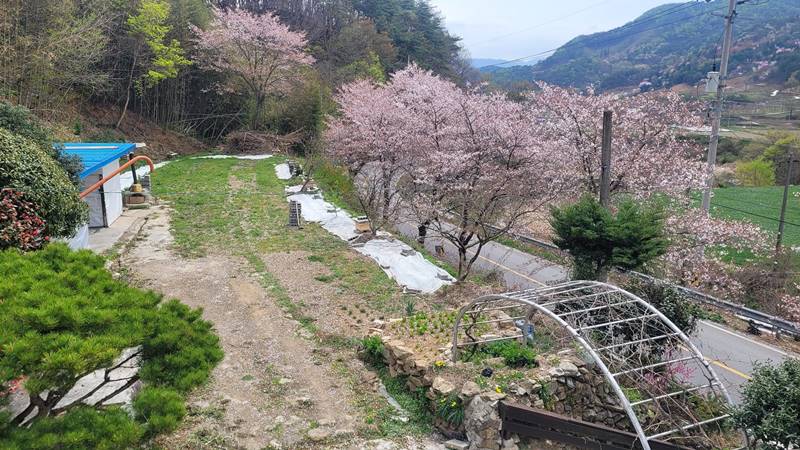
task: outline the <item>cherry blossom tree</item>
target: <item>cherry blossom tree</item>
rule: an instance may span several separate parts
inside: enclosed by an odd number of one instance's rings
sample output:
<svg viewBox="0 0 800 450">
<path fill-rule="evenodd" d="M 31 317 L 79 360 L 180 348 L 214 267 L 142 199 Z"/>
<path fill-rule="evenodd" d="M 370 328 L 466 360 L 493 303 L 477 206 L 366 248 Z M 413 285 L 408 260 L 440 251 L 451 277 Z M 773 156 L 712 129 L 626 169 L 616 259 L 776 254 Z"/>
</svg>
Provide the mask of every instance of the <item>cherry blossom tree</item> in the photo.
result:
<svg viewBox="0 0 800 450">
<path fill-rule="evenodd" d="M 356 182 L 359 200 L 372 222 L 388 223 L 393 213 L 402 213 L 400 219 L 427 225 L 432 231 L 432 237 L 447 240 L 457 248 L 459 280 L 466 279 L 485 244 L 508 233 L 525 217 L 556 198 L 561 188 L 569 183 L 560 168 L 561 161 L 549 154 L 542 142 L 539 124 L 532 119 L 524 105 L 512 102 L 501 96 L 463 90 L 450 82 L 412 65 L 395 74 L 387 84 L 377 86 L 365 81 L 356 82 L 343 88 L 337 99 L 341 108 L 341 116 L 330 121 L 328 154 L 349 168 Z"/>
<path fill-rule="evenodd" d="M 326 133 L 327 146 L 325 152 L 328 157 L 346 167 L 356 186 L 354 193 L 356 201 L 370 222 L 373 236 L 397 217 L 400 208 L 399 193 L 395 186 L 399 178 L 406 173 L 411 161 L 412 149 L 408 131 L 413 120 L 409 109 L 398 101 L 392 86 L 379 86 L 366 79 L 343 86 L 336 98 L 340 108 L 340 115 L 332 120 Z"/>
<path fill-rule="evenodd" d="M 541 126 L 549 131 L 551 151 L 568 159 L 569 163 L 564 169 L 572 172 L 576 182 L 574 187 L 578 196 L 584 193 L 599 194 L 600 184 L 603 110 L 610 110 L 614 113 L 611 192 L 631 194 L 637 197 L 648 197 L 656 193 L 666 193 L 672 195 L 686 195 L 689 190 L 701 187 L 704 181 L 703 149 L 680 137 L 682 127 L 697 127 L 701 122 L 699 117 L 686 102 L 674 93 L 654 92 L 631 96 L 609 94 L 595 95 L 592 91 L 586 96 L 574 90 L 541 84 L 538 91 L 528 96 L 531 113 L 541 121 Z"/>
<path fill-rule="evenodd" d="M 259 126 L 267 98 L 271 94 L 286 90 L 296 78 L 300 67 L 312 64 L 315 59 L 303 51 L 307 45 L 305 33 L 292 31 L 271 13 L 255 15 L 242 10 L 214 10 L 214 19 L 206 31 L 194 26 L 193 30 L 196 35 L 195 43 L 199 51 L 198 62 L 203 68 L 231 75 L 229 82 L 223 88 L 233 92 L 244 91 L 253 97 L 254 104 L 251 125 L 254 129 Z"/>
<path fill-rule="evenodd" d="M 748 222 L 713 218 L 698 208 L 677 209 L 667 218 L 665 228 L 672 244 L 662 258 L 660 266 L 666 276 L 682 284 L 736 298 L 741 296 L 744 287 L 736 278 L 736 269 L 722 261 L 718 252 L 733 251 L 748 251 L 759 256 L 765 255 L 769 250 L 767 233 L 757 226 Z"/>
<path fill-rule="evenodd" d="M 561 160 L 548 152 L 539 124 L 531 118 L 524 105 L 512 102 L 499 95 L 486 95 L 476 91 L 466 91 L 419 68 L 413 66 L 393 77 L 394 92 L 416 117 L 415 126 L 408 130 L 409 138 L 418 151 L 411 171 L 413 180 L 406 192 L 407 210 L 418 223 L 428 223 L 434 234 L 450 242 L 458 249 L 458 279 L 465 280 L 486 244 L 508 234 L 526 217 L 552 201 L 569 182 L 561 168 Z"/>
<path fill-rule="evenodd" d="M 600 182 L 602 135 L 602 114 L 605 109 L 614 112 L 613 131 L 611 194 L 625 197 L 670 199 L 665 228 L 671 244 L 666 254 L 650 266 L 677 282 L 724 295 L 741 296 L 744 286 L 736 279 L 737 269 L 723 261 L 720 253 L 727 251 L 749 251 L 756 255 L 765 255 L 769 236 L 756 226 L 745 222 L 716 219 L 694 207 L 690 194 L 704 185 L 703 149 L 683 137 L 687 129 L 697 128 L 702 122 L 693 105 L 671 92 L 652 92 L 631 96 L 609 94 L 595 95 L 592 91 L 585 95 L 573 90 L 540 84 L 538 91 L 528 95 L 530 111 L 542 122 L 542 128 L 549 130 L 549 147 L 567 160 L 563 168 L 576 179 L 566 200 L 588 193 L 599 195 Z"/>
</svg>

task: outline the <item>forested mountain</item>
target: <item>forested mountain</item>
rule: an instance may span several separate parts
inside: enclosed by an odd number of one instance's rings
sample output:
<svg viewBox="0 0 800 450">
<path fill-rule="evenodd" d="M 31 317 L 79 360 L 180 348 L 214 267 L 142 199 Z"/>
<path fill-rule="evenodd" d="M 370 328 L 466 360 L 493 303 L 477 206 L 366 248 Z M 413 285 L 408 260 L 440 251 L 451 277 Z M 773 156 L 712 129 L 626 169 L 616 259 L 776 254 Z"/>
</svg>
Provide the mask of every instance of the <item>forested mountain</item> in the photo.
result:
<svg viewBox="0 0 800 450">
<path fill-rule="evenodd" d="M 583 87 L 591 84 L 600 89 L 610 89 L 637 85 L 643 81 L 650 81 L 657 87 L 686 83 L 693 84 L 703 79 L 719 60 L 727 1 L 716 0 L 661 5 L 652 9 L 633 21 L 614 30 L 577 37 L 558 49 L 555 53 L 528 70 L 517 68 L 492 70 L 492 77 L 505 86 L 523 81 L 542 80 L 555 84 Z M 748 75 L 758 79 L 777 83 L 796 82 L 800 79 L 800 0 L 751 0 L 738 6 L 738 15 L 734 24 L 735 44 L 731 64 L 733 75 Z"/>
<path fill-rule="evenodd" d="M 165 127 L 213 141 L 238 128 L 250 126 L 254 100 L 246 94 L 220 88 L 228 75 L 198 64 L 197 30 L 209 27 L 215 15 L 214 7 L 222 11 L 238 9 L 255 14 L 273 13 L 294 32 L 303 32 L 307 41 L 306 52 L 315 58 L 312 67 L 299 69 L 290 86 L 270 94 L 259 129 L 280 134 L 299 131 L 313 137 L 330 105 L 330 95 L 343 83 L 365 76 L 380 78 L 411 61 L 444 76 L 458 80 L 467 65 L 460 53 L 459 39 L 447 33 L 441 18 L 426 0 L 3 0 L 0 4 L 0 99 L 30 108 L 40 115 L 59 115 L 77 106 L 104 105 L 134 112 Z"/>
</svg>

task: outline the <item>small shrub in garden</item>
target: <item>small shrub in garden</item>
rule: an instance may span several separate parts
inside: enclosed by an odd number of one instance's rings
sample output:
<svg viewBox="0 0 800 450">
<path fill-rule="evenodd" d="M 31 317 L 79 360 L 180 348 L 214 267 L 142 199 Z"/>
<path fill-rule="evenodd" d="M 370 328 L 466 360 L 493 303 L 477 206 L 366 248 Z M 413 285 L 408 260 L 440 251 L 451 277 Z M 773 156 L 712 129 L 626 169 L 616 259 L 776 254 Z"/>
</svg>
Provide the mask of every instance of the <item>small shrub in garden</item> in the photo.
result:
<svg viewBox="0 0 800 450">
<path fill-rule="evenodd" d="M 465 408 L 463 402 L 459 397 L 457 393 L 453 393 L 446 396 L 441 397 L 435 401 L 435 416 L 450 425 L 458 428 L 463 422 L 465 417 Z"/>
<path fill-rule="evenodd" d="M 384 366 L 385 362 L 383 357 L 384 345 L 380 336 L 375 335 L 366 337 L 362 340 L 361 345 L 366 361 L 376 367 Z"/>
<path fill-rule="evenodd" d="M 134 448 L 144 435 L 144 428 L 138 423 L 131 420 L 127 412 L 117 407 L 113 407 L 100 411 L 87 407 L 80 407 L 67 414 L 57 417 L 48 417 L 37 421 L 29 428 L 8 427 L 6 435 L 0 435 L 0 446 L 5 450 L 83 450 L 87 449 L 104 450 L 112 450 Z"/>
<path fill-rule="evenodd" d="M 0 194 L 0 250 L 15 248 L 25 251 L 40 249 L 48 240 L 44 233 L 45 223 L 38 215 L 33 204 L 24 200 L 22 194 L 10 189 L 1 189 Z"/>
<path fill-rule="evenodd" d="M 733 413 L 733 419 L 738 427 L 749 430 L 750 434 L 766 449 L 787 449 L 800 447 L 800 421 L 798 417 L 800 410 L 800 359 L 788 359 L 777 365 L 756 364 L 753 372 L 752 379 L 745 384 L 742 392 L 743 400 Z"/>
<path fill-rule="evenodd" d="M 39 217 L 45 222 L 45 236 L 69 238 L 73 236 L 77 227 L 85 223 L 88 216 L 88 207 L 79 197 L 78 189 L 70 180 L 63 168 L 45 151 L 34 142 L 0 128 L 0 186 L 23 193 L 24 200 L 33 204 Z"/>
<path fill-rule="evenodd" d="M 660 311 L 685 333 L 690 334 L 695 331 L 699 312 L 699 308 L 679 292 L 675 289 L 664 283 L 648 282 L 632 279 L 629 283 L 625 285 L 625 289 L 644 300 Z"/>
<path fill-rule="evenodd" d="M 529 347 L 514 340 L 506 340 L 491 343 L 485 347 L 484 351 L 494 357 L 502 357 L 507 366 L 516 368 L 523 367 L 535 367 L 537 364 L 535 351 Z"/>
<path fill-rule="evenodd" d="M 8 131 L 31 141 L 48 154 L 66 171 L 71 181 L 77 186 L 79 182 L 78 175 L 82 170 L 82 165 L 80 159 L 63 153 L 59 150 L 52 147 L 53 139 L 49 130 L 41 124 L 39 120 L 27 108 L 12 105 L 6 102 L 0 101 L 0 127 Z M 95 142 L 113 142 L 117 140 L 101 140 Z"/>
</svg>

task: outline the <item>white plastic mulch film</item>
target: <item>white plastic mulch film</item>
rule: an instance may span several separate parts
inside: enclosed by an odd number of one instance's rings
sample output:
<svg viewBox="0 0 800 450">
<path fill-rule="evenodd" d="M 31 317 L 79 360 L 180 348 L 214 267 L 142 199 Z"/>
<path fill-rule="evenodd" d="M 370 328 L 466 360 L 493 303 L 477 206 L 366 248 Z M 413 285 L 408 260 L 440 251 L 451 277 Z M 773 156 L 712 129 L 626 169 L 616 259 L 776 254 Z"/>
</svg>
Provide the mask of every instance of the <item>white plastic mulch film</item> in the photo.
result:
<svg viewBox="0 0 800 450">
<path fill-rule="evenodd" d="M 424 293 L 431 293 L 446 285 L 456 281 L 447 272 L 427 260 L 419 253 L 403 242 L 392 239 L 390 235 L 383 233 L 377 238 L 369 241 L 362 246 L 356 246 L 355 250 L 376 261 L 388 276 L 405 288 Z M 299 193 L 301 186 L 287 187 L 288 200 L 300 203 L 303 220 L 320 224 L 326 230 L 344 240 L 350 240 L 358 236 L 355 227 L 355 221 L 345 212 L 325 201 L 321 194 Z"/>
<path fill-rule="evenodd" d="M 275 166 L 275 172 L 278 179 L 283 180 L 288 180 L 292 178 L 291 169 L 287 163 L 282 163 Z"/>
</svg>

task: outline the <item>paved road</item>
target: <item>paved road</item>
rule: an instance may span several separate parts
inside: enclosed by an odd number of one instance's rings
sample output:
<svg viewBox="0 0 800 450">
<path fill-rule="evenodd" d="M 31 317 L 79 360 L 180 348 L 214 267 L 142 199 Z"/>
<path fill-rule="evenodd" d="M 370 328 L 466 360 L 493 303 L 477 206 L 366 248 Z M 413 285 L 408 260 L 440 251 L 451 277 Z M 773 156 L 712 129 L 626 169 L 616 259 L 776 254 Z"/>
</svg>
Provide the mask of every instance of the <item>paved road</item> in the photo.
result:
<svg viewBox="0 0 800 450">
<path fill-rule="evenodd" d="M 736 403 L 741 399 L 740 388 L 749 379 L 755 361 L 766 361 L 779 362 L 791 356 L 785 352 L 714 323 L 700 320 L 697 330 L 691 338 L 693 342 L 711 363 Z M 547 283 L 567 279 L 569 275 L 564 267 L 498 243 L 488 243 L 475 263 L 475 269 L 483 273 L 496 272 L 502 275 L 508 287 L 513 290 L 539 287 Z M 457 249 L 446 241 L 431 236 L 426 239 L 425 246 L 432 254 L 436 244 L 444 244 L 447 259 L 451 262 L 457 262 Z M 417 224 L 403 223 L 395 228 L 409 238 L 417 238 Z"/>
</svg>

